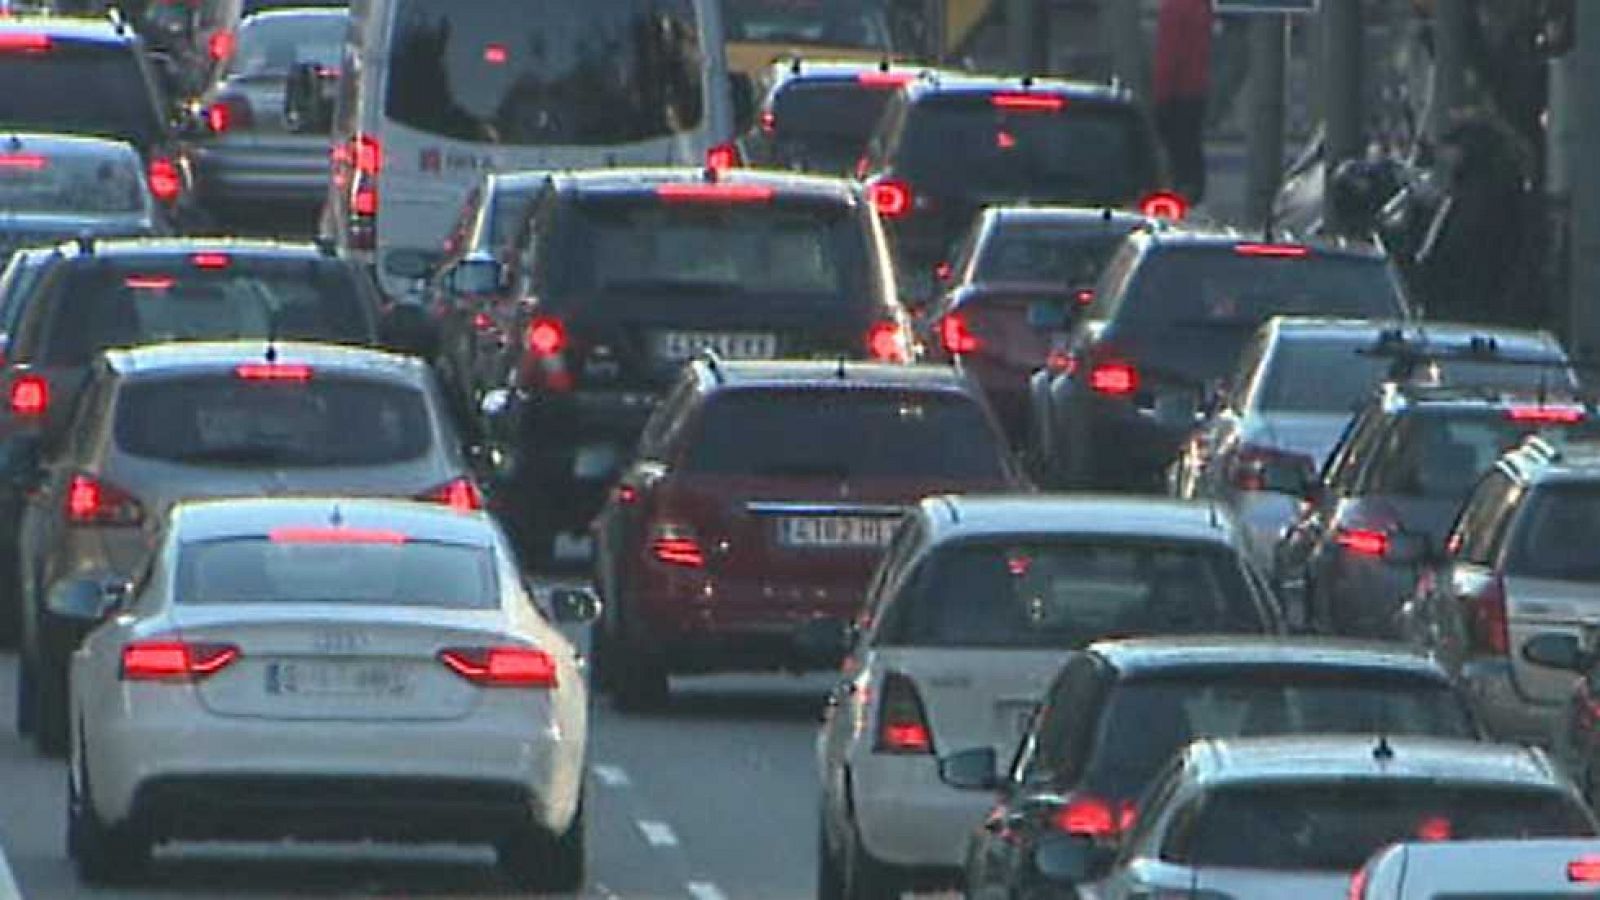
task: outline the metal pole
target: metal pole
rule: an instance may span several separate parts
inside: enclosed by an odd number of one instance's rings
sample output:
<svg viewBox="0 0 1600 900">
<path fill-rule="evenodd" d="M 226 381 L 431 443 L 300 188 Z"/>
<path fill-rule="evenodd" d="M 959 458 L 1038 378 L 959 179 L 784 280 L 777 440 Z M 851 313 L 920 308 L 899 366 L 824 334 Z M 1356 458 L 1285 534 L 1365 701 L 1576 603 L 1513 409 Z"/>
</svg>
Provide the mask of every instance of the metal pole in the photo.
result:
<svg viewBox="0 0 1600 900">
<path fill-rule="evenodd" d="M 1248 146 L 1248 174 L 1246 208 L 1250 222 L 1268 225 L 1282 170 L 1285 140 L 1286 92 L 1286 60 L 1288 49 L 1288 18 L 1280 15 L 1258 15 L 1250 23 L 1250 61 L 1249 88 L 1251 95 Z"/>
<path fill-rule="evenodd" d="M 1322 73 L 1323 111 L 1326 132 L 1324 150 L 1325 170 L 1330 176 L 1339 163 L 1361 155 L 1364 149 L 1362 62 L 1363 27 L 1361 0 L 1323 0 L 1321 13 L 1325 67 Z M 1337 211 L 1332 208 L 1333 191 L 1324 188 L 1324 220 L 1338 228 Z"/>
<path fill-rule="evenodd" d="M 1593 177 L 1592 162 L 1600 156 L 1600 4 L 1585 1 L 1576 3 L 1576 44 L 1563 60 L 1563 88 L 1555 99 L 1565 105 L 1560 118 L 1570 129 L 1571 143 L 1564 155 L 1566 166 L 1565 181 L 1571 196 L 1570 255 L 1570 345 L 1579 355 L 1592 356 L 1600 352 L 1600 179 Z"/>
<path fill-rule="evenodd" d="M 1148 98 L 1149 54 L 1145 45 L 1141 19 L 1141 4 L 1135 0 L 1101 0 L 1102 33 L 1111 51 L 1113 77 L 1142 98 Z"/>
<path fill-rule="evenodd" d="M 1471 13 L 1469 0 L 1434 0 L 1433 24 L 1434 46 L 1434 94 L 1430 109 L 1429 134 L 1436 140 L 1449 125 L 1453 113 L 1468 104 L 1467 61 L 1467 37 L 1468 17 Z"/>
</svg>

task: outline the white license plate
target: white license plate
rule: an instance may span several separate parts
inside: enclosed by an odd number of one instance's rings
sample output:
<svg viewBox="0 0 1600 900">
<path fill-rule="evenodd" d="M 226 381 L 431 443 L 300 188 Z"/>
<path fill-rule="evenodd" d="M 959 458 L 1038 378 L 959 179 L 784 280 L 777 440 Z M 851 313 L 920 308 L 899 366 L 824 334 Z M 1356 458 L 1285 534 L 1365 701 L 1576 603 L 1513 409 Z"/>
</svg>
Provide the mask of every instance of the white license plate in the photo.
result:
<svg viewBox="0 0 1600 900">
<path fill-rule="evenodd" d="M 659 356 L 668 360 L 678 361 L 690 359 L 708 347 L 723 358 L 733 360 L 772 359 L 777 357 L 777 338 L 775 334 L 763 333 L 663 332 L 658 336 L 656 349 Z"/>
<path fill-rule="evenodd" d="M 411 695 L 413 686 L 405 668 L 394 664 L 375 662 L 349 662 L 280 661 L 267 664 L 264 688 L 268 695 L 288 697 L 383 698 L 403 698 Z"/>
<path fill-rule="evenodd" d="M 864 516 L 798 516 L 780 518 L 778 525 L 780 543 L 788 547 L 827 549 L 832 548 L 882 548 L 888 544 L 899 521 L 897 518 Z"/>
</svg>

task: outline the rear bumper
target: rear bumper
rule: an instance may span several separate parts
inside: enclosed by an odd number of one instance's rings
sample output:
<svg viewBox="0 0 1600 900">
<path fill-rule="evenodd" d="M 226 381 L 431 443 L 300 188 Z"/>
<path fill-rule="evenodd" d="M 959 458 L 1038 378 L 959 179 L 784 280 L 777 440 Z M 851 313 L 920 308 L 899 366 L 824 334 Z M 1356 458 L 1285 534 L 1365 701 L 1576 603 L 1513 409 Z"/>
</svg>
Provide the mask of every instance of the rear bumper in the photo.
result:
<svg viewBox="0 0 1600 900">
<path fill-rule="evenodd" d="M 858 613 L 862 584 L 734 584 L 690 576 L 673 576 L 673 591 L 655 592 L 630 605 L 623 629 L 630 647 L 653 658 L 675 673 L 703 673 L 725 671 L 805 671 L 834 668 L 840 660 L 809 655 L 798 641 L 803 626 L 820 620 L 847 621 Z"/>
<path fill-rule="evenodd" d="M 970 836 L 993 804 L 993 796 L 983 791 L 959 791 L 940 782 L 937 771 L 937 762 L 933 756 L 894 756 L 866 754 L 852 764 L 852 796 L 857 830 L 864 847 L 874 858 L 902 867 L 947 870 L 953 880 L 963 865 Z"/>
<path fill-rule="evenodd" d="M 1335 634 L 1350 637 L 1396 640 L 1401 638 L 1397 613 L 1416 585 L 1417 573 L 1413 567 L 1392 565 L 1377 558 L 1358 558 L 1331 548 L 1324 548 L 1324 553 L 1332 554 L 1314 575 L 1313 614 L 1322 617 L 1324 625 Z"/>
<path fill-rule="evenodd" d="M 1055 451 L 1070 457 L 1078 453 L 1087 454 L 1087 474 L 1092 482 L 1114 486 L 1154 487 L 1161 484 L 1167 467 L 1178 454 L 1192 426 L 1164 423 L 1125 400 L 1105 399 L 1086 390 L 1071 380 L 1062 377 L 1052 387 L 1052 404 L 1057 410 L 1062 429 Z"/>
<path fill-rule="evenodd" d="M 302 208 L 309 211 L 320 207 L 328 194 L 329 173 L 326 151 L 287 152 L 220 146 L 204 147 L 194 155 L 196 191 L 203 203 L 213 205 L 265 204 Z"/>
</svg>

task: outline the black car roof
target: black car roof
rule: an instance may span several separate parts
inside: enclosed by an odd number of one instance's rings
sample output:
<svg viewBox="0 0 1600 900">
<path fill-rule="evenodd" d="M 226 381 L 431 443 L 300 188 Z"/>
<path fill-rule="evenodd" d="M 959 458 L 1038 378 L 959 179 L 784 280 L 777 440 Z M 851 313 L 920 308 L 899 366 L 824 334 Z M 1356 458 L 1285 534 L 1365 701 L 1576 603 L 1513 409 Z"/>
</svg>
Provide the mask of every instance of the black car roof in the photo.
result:
<svg viewBox="0 0 1600 900">
<path fill-rule="evenodd" d="M 1359 670 L 1429 677 L 1445 682 L 1449 680 L 1443 669 L 1428 656 L 1402 645 L 1370 641 L 1302 637 L 1294 638 L 1237 636 L 1199 636 L 1125 639 L 1094 642 L 1085 651 L 1100 658 L 1120 673 L 1137 677 L 1202 669 L 1229 671 L 1251 666 L 1332 669 L 1353 672 Z"/>
<path fill-rule="evenodd" d="M 663 185 L 751 185 L 771 188 L 777 197 L 838 201 L 842 203 L 857 203 L 857 187 L 845 179 L 778 171 L 737 168 L 713 174 L 707 170 L 687 167 L 601 169 L 563 172 L 552 176 L 552 183 L 560 191 L 581 196 L 647 196 Z"/>
</svg>

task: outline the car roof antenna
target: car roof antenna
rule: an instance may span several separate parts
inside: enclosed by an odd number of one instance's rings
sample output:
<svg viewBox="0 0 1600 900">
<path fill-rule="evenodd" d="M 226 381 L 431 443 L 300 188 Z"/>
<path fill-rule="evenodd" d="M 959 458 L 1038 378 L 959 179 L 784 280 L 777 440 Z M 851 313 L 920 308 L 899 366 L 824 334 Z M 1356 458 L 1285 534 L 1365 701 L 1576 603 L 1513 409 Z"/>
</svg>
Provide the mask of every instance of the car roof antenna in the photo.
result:
<svg viewBox="0 0 1600 900">
<path fill-rule="evenodd" d="M 1380 762 L 1387 762 L 1393 760 L 1395 756 L 1395 752 L 1389 742 L 1386 734 L 1380 733 L 1377 743 L 1372 752 L 1373 760 Z"/>
<path fill-rule="evenodd" d="M 840 356 L 837 361 L 837 366 L 835 374 L 838 379 L 843 380 L 847 378 L 846 365 L 846 361 L 844 357 Z"/>
</svg>

